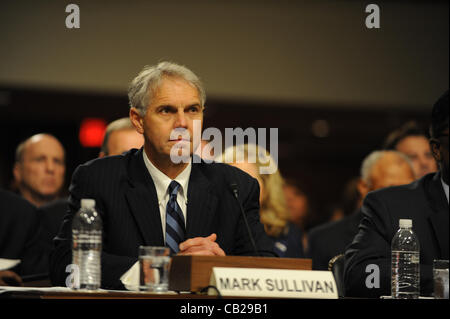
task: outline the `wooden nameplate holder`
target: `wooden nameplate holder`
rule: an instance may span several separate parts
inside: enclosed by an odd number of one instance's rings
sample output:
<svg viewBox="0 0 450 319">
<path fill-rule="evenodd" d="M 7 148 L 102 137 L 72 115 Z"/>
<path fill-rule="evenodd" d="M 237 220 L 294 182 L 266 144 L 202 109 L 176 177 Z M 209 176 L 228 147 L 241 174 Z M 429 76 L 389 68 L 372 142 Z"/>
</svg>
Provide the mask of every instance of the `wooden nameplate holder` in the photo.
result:
<svg viewBox="0 0 450 319">
<path fill-rule="evenodd" d="M 210 278 L 213 266 L 214 267 L 258 268 L 281 269 L 304 270 L 311 270 L 312 266 L 312 259 L 286 258 L 264 257 L 225 256 L 223 257 L 215 256 L 173 256 L 170 267 L 169 290 L 176 291 L 186 291 L 197 292 L 209 285 Z"/>
</svg>

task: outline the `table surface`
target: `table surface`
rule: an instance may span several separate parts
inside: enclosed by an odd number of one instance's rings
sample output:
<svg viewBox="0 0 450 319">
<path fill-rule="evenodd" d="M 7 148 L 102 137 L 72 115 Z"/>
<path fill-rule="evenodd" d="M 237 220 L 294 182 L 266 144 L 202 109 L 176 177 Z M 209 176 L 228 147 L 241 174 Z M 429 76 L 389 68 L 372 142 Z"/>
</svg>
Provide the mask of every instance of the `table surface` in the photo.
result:
<svg viewBox="0 0 450 319">
<path fill-rule="evenodd" d="M 210 296 L 205 294 L 182 292 L 184 293 L 179 293 L 170 291 L 166 293 L 155 293 L 142 291 L 122 291 L 100 290 L 95 291 L 79 290 L 72 290 L 60 287 L 45 288 L 41 287 L 0 287 L 0 298 L 16 298 L 39 299 L 217 299 L 217 296 Z"/>
</svg>

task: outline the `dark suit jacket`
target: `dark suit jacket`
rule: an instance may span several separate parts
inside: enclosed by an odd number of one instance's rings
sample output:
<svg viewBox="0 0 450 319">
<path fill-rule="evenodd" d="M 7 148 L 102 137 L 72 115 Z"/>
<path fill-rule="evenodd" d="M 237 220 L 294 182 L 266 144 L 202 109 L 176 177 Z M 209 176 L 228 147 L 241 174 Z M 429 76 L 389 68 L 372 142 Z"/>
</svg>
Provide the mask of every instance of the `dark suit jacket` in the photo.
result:
<svg viewBox="0 0 450 319">
<path fill-rule="evenodd" d="M 20 259 L 21 263 L 12 270 L 23 276 L 42 274 L 48 272 L 48 253 L 43 248 L 40 241 L 41 231 L 40 223 L 36 212 L 36 208 L 23 198 L 11 192 L 0 190 L 0 258 L 13 259 Z"/>
<path fill-rule="evenodd" d="M 56 200 L 44 205 L 40 206 L 37 210 L 38 215 L 41 225 L 41 240 L 44 246 L 51 251 L 53 244 L 53 240 L 57 235 L 58 233 L 64 218 L 68 210 L 68 199 L 66 198 Z"/>
<path fill-rule="evenodd" d="M 287 225 L 287 233 L 281 235 L 277 238 L 273 237 L 269 237 L 274 241 L 274 250 L 276 254 L 280 257 L 289 258 L 305 258 L 302 241 L 303 236 L 303 232 L 298 226 L 293 223 L 289 222 Z"/>
<path fill-rule="evenodd" d="M 124 289 L 119 279 L 137 260 L 139 245 L 164 246 L 160 214 L 156 190 L 152 179 L 144 163 L 141 149 L 134 149 L 122 155 L 96 159 L 78 167 L 73 175 L 70 188 L 69 213 L 65 216 L 61 231 L 55 239 L 55 248 L 51 256 L 50 267 L 52 284 L 65 285 L 65 266 L 71 263 L 71 224 L 74 214 L 79 210 L 81 198 L 92 198 L 96 200 L 96 207 L 103 220 L 102 285 L 105 289 Z M 193 163 L 189 181 L 186 230 L 186 238 L 209 236 L 213 232 L 217 234 L 217 242 L 227 255 L 253 255 L 253 251 L 237 200 L 233 197 L 229 184 L 233 182 L 237 184 L 239 189 L 239 199 L 242 204 L 258 248 L 262 255 L 273 256 L 273 243 L 267 236 L 259 219 L 259 187 L 257 181 L 242 171 L 229 165 L 219 163 L 207 164 L 203 162 L 198 164 Z"/>
<path fill-rule="evenodd" d="M 449 206 L 440 179 L 440 173 L 427 175 L 411 184 L 383 189 L 367 194 L 362 207 L 363 218 L 359 227 L 359 231 L 351 245 L 347 249 L 345 257 L 345 271 L 344 276 L 346 296 L 378 297 L 382 295 L 390 295 L 391 261 L 391 241 L 399 227 L 399 219 L 413 219 L 413 230 L 418 237 L 420 244 L 420 281 L 421 295 L 430 295 L 433 289 L 432 272 L 433 259 L 449 259 Z M 370 274 L 365 272 L 367 264 L 375 264 L 379 266 L 380 274 L 380 288 L 367 288 L 365 284 L 366 277 Z"/>
<path fill-rule="evenodd" d="M 328 270 L 328 264 L 330 260 L 337 255 L 344 253 L 346 248 L 352 241 L 358 230 L 358 226 L 362 217 L 362 213 L 358 209 L 358 211 L 337 221 L 327 223 L 316 227 L 310 230 L 308 234 L 308 251 L 307 256 L 312 259 L 312 266 L 313 270 Z"/>
</svg>

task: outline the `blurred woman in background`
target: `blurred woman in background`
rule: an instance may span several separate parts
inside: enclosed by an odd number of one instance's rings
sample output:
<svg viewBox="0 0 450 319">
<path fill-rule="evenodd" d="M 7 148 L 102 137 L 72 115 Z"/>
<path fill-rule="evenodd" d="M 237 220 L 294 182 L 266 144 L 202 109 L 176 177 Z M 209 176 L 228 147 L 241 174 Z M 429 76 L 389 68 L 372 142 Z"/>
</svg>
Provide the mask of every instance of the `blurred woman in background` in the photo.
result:
<svg viewBox="0 0 450 319">
<path fill-rule="evenodd" d="M 283 189 L 284 181 L 276 166 L 274 169 L 266 169 L 271 165 L 278 165 L 266 149 L 255 144 L 242 144 L 235 146 L 229 146 L 218 160 L 236 167 L 246 172 L 258 181 L 260 189 L 260 219 L 264 226 L 266 232 L 274 241 L 274 250 L 280 257 L 293 258 L 304 258 L 302 242 L 302 231 L 295 225 L 289 221 L 290 215 L 286 202 Z M 275 172 L 271 174 L 264 174 L 264 169 L 269 172 Z M 232 159 L 232 164 L 228 159 Z"/>
</svg>

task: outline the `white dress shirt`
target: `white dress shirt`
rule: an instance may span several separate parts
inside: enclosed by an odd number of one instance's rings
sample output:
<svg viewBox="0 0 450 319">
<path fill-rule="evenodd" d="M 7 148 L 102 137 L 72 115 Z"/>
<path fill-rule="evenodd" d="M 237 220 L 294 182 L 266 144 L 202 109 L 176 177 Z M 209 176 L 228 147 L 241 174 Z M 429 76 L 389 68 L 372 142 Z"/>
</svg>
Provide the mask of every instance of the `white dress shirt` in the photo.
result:
<svg viewBox="0 0 450 319">
<path fill-rule="evenodd" d="M 170 196 L 168 192 L 168 187 L 172 180 L 166 175 L 155 167 L 148 158 L 144 150 L 143 153 L 144 162 L 153 180 L 156 189 L 160 212 L 163 236 L 165 242 L 166 216 L 166 207 Z M 190 161 L 188 165 L 174 180 L 180 184 L 180 188 L 177 193 L 177 202 L 181 209 L 186 223 L 187 213 L 187 196 L 189 180 L 192 166 Z M 139 261 L 137 261 L 126 273 L 122 275 L 120 279 L 128 290 L 139 290 L 139 277 L 140 273 L 139 266 Z"/>
<path fill-rule="evenodd" d="M 170 197 L 168 190 L 169 185 L 173 181 L 169 177 L 162 172 L 153 165 L 147 156 L 145 150 L 141 153 L 143 154 L 144 162 L 153 180 L 156 189 L 160 213 L 161 219 L 163 236 L 165 241 L 166 217 L 166 207 Z M 181 185 L 177 193 L 177 202 L 182 211 L 186 226 L 187 210 L 187 196 L 189 180 L 192 166 L 190 161 L 188 165 L 174 180 L 176 181 Z"/>
</svg>

